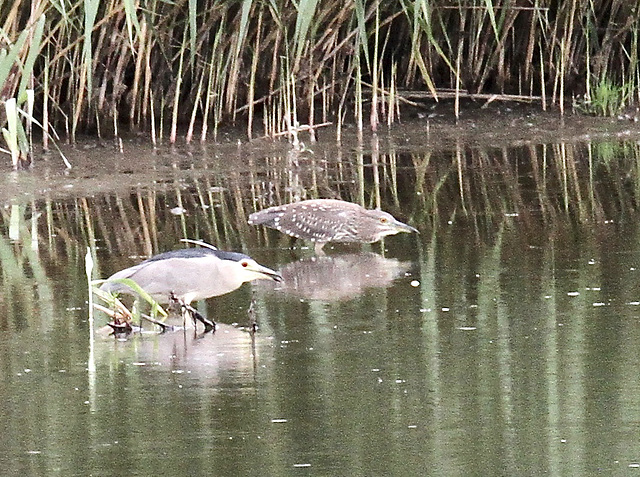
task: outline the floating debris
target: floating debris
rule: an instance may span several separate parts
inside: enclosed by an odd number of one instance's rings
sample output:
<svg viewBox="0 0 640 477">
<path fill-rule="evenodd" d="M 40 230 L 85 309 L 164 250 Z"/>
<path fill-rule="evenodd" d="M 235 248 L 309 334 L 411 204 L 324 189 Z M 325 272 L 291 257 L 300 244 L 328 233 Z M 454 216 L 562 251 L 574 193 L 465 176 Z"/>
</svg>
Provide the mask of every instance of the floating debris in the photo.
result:
<svg viewBox="0 0 640 477">
<path fill-rule="evenodd" d="M 183 215 L 187 212 L 185 208 L 178 206 L 171 209 L 170 208 L 170 213 L 177 216 L 182 215 Z"/>
</svg>

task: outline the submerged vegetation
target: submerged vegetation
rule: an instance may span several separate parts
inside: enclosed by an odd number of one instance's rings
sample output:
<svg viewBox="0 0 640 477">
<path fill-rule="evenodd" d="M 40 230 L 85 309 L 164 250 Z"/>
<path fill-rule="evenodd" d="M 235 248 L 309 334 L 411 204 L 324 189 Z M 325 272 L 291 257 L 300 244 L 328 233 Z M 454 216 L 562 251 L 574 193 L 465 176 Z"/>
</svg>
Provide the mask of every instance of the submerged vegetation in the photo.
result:
<svg viewBox="0 0 640 477">
<path fill-rule="evenodd" d="M 219 126 L 245 124 L 248 137 L 288 135 L 295 142 L 300 131 L 310 131 L 313 140 L 315 129 L 333 122 L 339 139 L 344 122 L 354 122 L 359 130 L 397 121 L 401 103 L 416 104 L 412 98 L 454 98 L 452 108 L 457 116 L 461 97 L 526 100 L 564 110 L 578 96 L 594 114 L 608 114 L 638 101 L 640 12 L 636 2 L 614 0 L 610 2 L 529 0 L 516 2 L 497 0 L 425 0 L 390 2 L 355 0 L 351 2 L 304 0 L 298 2 L 245 0 L 241 2 L 189 1 L 174 2 L 121 0 L 56 2 L 44 0 L 0 3 L 0 115 L 5 143 L 16 165 L 29 154 L 29 131 L 34 124 L 41 128 L 45 150 L 56 132 L 74 142 L 80 132 L 117 138 L 122 128 L 146 133 L 155 141 L 167 139 L 173 143 L 182 133 L 187 141 L 217 136 Z"/>
</svg>

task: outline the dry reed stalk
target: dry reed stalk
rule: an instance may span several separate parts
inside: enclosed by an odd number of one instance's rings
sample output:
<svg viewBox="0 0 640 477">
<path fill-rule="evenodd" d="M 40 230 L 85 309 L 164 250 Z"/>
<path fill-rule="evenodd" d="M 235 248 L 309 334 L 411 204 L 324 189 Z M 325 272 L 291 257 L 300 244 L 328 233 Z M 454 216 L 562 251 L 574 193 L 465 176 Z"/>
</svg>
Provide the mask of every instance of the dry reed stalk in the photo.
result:
<svg viewBox="0 0 640 477">
<path fill-rule="evenodd" d="M 195 102 L 193 106 L 188 128 L 185 138 L 186 143 L 189 144 L 191 141 L 193 136 L 194 128 L 199 106 L 200 106 L 203 87 L 203 83 L 205 76 L 201 75 L 195 97 Z"/>
<path fill-rule="evenodd" d="M 173 103 L 171 121 L 171 131 L 169 140 L 171 144 L 175 144 L 177 137 L 177 128 L 180 109 L 180 104 L 181 86 L 183 82 L 184 74 L 184 58 L 186 47 L 187 34 L 185 29 L 182 41 L 182 46 L 179 53 L 179 62 L 175 86 Z"/>
<path fill-rule="evenodd" d="M 258 63 L 260 48 L 260 41 L 262 26 L 263 10 L 260 9 L 257 28 L 254 50 L 253 51 L 248 92 L 247 104 L 249 105 L 247 124 L 247 134 L 249 139 L 252 139 L 253 131 L 254 109 L 254 102 L 256 83 L 255 85 L 256 78 L 256 74 L 258 67 Z"/>
</svg>

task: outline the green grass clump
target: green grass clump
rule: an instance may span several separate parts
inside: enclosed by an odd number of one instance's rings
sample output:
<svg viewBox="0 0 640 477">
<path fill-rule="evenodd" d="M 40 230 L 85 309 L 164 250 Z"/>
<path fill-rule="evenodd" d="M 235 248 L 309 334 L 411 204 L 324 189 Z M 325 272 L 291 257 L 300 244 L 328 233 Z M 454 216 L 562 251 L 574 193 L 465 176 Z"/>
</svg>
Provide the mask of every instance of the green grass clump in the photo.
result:
<svg viewBox="0 0 640 477">
<path fill-rule="evenodd" d="M 628 105 L 630 97 L 628 88 L 616 84 L 612 81 L 605 78 L 597 83 L 594 88 L 592 88 L 590 97 L 586 98 L 582 101 L 578 102 L 576 106 L 578 110 L 588 114 L 604 117 L 613 117 L 620 116 L 623 111 Z"/>
</svg>

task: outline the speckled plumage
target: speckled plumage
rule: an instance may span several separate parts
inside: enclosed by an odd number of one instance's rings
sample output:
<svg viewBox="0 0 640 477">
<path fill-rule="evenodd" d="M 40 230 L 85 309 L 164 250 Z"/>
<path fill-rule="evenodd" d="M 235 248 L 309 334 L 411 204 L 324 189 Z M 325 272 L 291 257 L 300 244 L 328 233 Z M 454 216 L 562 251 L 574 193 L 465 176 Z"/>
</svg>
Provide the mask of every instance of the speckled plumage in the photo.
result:
<svg viewBox="0 0 640 477">
<path fill-rule="evenodd" d="M 357 204 L 339 200 L 329 199 L 312 199 L 280 206 L 272 207 L 250 214 L 248 222 L 253 225 L 263 225 L 277 230 L 288 235 L 315 242 L 318 248 L 329 242 L 349 242 L 370 243 L 375 242 L 388 235 L 392 235 L 401 232 L 418 232 L 414 228 L 396 220 L 392 215 L 378 209 L 370 210 L 366 209 Z"/>
</svg>

